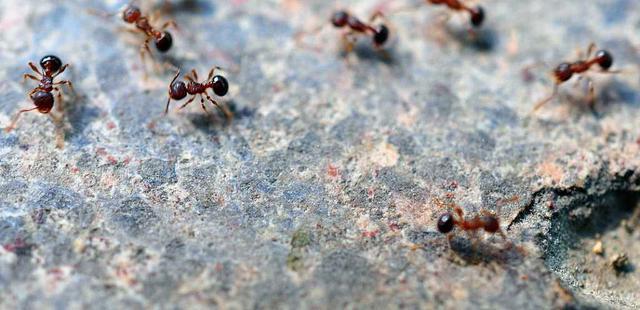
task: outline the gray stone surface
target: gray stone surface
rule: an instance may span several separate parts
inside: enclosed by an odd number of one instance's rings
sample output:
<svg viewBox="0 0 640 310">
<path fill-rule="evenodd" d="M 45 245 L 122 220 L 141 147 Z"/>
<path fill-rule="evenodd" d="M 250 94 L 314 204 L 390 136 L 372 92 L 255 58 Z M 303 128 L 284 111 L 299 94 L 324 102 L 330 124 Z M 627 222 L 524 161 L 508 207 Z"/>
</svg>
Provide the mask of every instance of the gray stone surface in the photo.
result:
<svg viewBox="0 0 640 310">
<path fill-rule="evenodd" d="M 55 127 L 46 115 L 25 115 L 14 132 L 0 134 L 0 308 L 146 308 L 150 307 L 293 308 L 479 308 L 640 307 L 640 214 L 640 130 L 639 65 L 640 2 L 632 0 L 484 1 L 488 15 L 487 24 L 474 41 L 466 35 L 464 19 L 454 15 L 445 28 L 436 22 L 439 10 L 430 6 L 390 17 L 399 39 L 385 60 L 362 44 L 347 61 L 339 55 L 339 33 L 330 27 L 303 40 L 314 49 L 295 45 L 293 35 L 322 23 L 338 4 L 321 1 L 171 1 L 175 6 L 169 16 L 181 25 L 167 60 L 187 70 L 195 67 L 203 76 L 212 65 L 224 66 L 232 86 L 227 101 L 237 116 L 227 127 L 221 116 L 207 117 L 197 104 L 162 118 L 170 72 L 151 72 L 145 81 L 137 50 L 117 19 L 106 20 L 86 14 L 85 7 L 116 10 L 123 2 L 5 0 L 0 3 L 0 125 L 8 124 L 14 112 L 30 105 L 24 94 L 31 86 L 19 83 L 27 63 L 53 52 L 72 66 L 64 76 L 74 81 L 79 96 L 66 104 L 66 148 L 55 149 Z M 612 51 L 623 74 L 611 76 L 594 75 L 599 100 L 593 111 L 584 104 L 585 85 L 563 87 L 560 97 L 531 117 L 533 103 L 550 92 L 549 66 L 526 67 L 539 61 L 552 64 L 575 58 L 574 50 L 592 41 Z M 435 202 L 449 199 L 461 205 L 469 216 L 483 210 L 497 211 L 500 200 L 518 198 L 502 207 L 499 217 L 513 247 L 498 237 L 457 232 L 451 243 L 435 230 L 436 219 L 444 210 Z M 375 6 L 375 1 L 343 1 L 358 14 L 365 17 Z M 625 253 L 629 263 L 615 271 L 610 260 Z M 591 248 L 601 240 L 605 253 L 595 254 Z"/>
</svg>

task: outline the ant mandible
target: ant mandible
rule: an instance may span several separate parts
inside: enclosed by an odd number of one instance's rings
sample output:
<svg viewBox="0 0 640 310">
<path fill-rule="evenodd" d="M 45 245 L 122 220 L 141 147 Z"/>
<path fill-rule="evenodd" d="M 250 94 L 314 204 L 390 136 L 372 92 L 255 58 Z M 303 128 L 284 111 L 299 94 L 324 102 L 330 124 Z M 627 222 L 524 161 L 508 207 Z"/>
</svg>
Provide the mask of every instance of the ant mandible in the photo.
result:
<svg viewBox="0 0 640 310">
<path fill-rule="evenodd" d="M 593 83 L 590 77 L 585 77 L 585 73 L 593 68 L 593 66 L 598 65 L 602 69 L 598 72 L 613 74 L 620 72 L 610 70 L 614 60 L 610 52 L 606 50 L 599 50 L 592 56 L 592 54 L 596 47 L 595 43 L 591 43 L 588 47 L 586 57 L 571 63 L 567 62 L 564 62 L 560 64 L 553 70 L 554 84 L 553 90 L 551 95 L 536 104 L 532 112 L 536 111 L 554 98 L 557 94 L 560 85 L 571 79 L 573 75 L 579 75 L 579 81 L 583 78 L 588 79 L 589 91 L 588 101 L 591 107 L 594 105 L 595 97 L 595 91 Z"/>
<path fill-rule="evenodd" d="M 193 96 L 179 108 L 184 108 L 199 96 L 203 110 L 208 113 L 205 105 L 203 95 L 208 100 L 216 107 L 225 114 L 226 117 L 229 121 L 233 116 L 231 112 L 211 98 L 207 92 L 210 87 L 217 96 L 222 97 L 228 93 L 229 87 L 227 79 L 220 75 L 214 75 L 215 69 L 222 69 L 218 67 L 215 67 L 210 70 L 206 81 L 202 82 L 198 82 L 198 76 L 195 68 L 191 72 L 191 76 L 185 74 L 185 79 L 189 82 L 177 81 L 181 71 L 177 72 L 170 84 L 168 92 L 169 97 L 165 109 L 165 115 L 167 114 L 171 100 L 183 100 L 188 95 Z"/>
<path fill-rule="evenodd" d="M 72 82 L 67 80 L 62 80 L 55 83 L 55 78 L 66 70 L 68 64 L 63 65 L 61 60 L 57 56 L 51 55 L 47 55 L 42 58 L 39 64 L 42 69 L 41 73 L 33 62 L 27 63 L 30 67 L 38 76 L 30 74 L 23 74 L 23 80 L 30 79 L 40 82 L 28 95 L 36 107 L 28 109 L 23 109 L 18 112 L 9 126 L 5 128 L 6 133 L 14 129 L 17 122 L 22 113 L 28 112 L 36 110 L 43 114 L 49 114 L 56 123 L 60 123 L 61 119 L 50 113 L 54 105 L 54 97 L 52 93 L 54 90 L 57 94 L 58 102 L 57 111 L 63 112 L 63 98 L 60 89 L 55 85 L 67 85 L 71 91 L 75 93 Z M 58 135 L 58 147 L 62 147 L 63 136 Z"/>
</svg>

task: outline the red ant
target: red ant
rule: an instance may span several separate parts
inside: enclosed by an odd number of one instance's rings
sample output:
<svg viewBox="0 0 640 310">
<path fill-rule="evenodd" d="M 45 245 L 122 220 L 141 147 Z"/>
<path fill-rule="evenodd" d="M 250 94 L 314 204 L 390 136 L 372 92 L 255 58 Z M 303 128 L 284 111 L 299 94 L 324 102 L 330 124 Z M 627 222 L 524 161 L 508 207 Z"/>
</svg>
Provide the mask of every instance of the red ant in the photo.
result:
<svg viewBox="0 0 640 310">
<path fill-rule="evenodd" d="M 435 203 L 448 207 L 453 208 L 453 212 L 448 211 L 439 217 L 437 223 L 437 229 L 440 233 L 447 234 L 453 231 L 454 227 L 456 226 L 460 229 L 469 232 L 474 232 L 480 230 L 493 234 L 499 234 L 504 240 L 508 239 L 501 229 L 499 219 L 497 215 L 486 210 L 482 210 L 480 215 L 476 215 L 470 218 L 465 218 L 463 210 L 461 206 L 452 203 L 444 204 L 438 201 Z M 499 211 L 502 204 L 506 202 L 511 202 L 516 200 L 519 198 L 515 197 L 505 201 L 501 201 L 498 203 Z M 448 239 L 451 240 L 452 235 L 448 235 Z"/>
<path fill-rule="evenodd" d="M 207 92 L 207 88 L 211 88 L 216 95 L 222 97 L 228 93 L 229 87 L 227 79 L 220 75 L 214 75 L 215 69 L 222 69 L 218 67 L 215 67 L 210 70 L 206 81 L 201 83 L 197 82 L 198 76 L 195 68 L 191 72 L 192 76 L 185 75 L 185 79 L 189 82 L 176 81 L 180 74 L 180 71 L 177 72 L 170 84 L 168 92 L 169 97 L 165 109 L 165 113 L 167 115 L 171 99 L 178 100 L 183 100 L 188 94 L 193 96 L 179 108 L 182 109 L 195 100 L 197 96 L 200 96 L 201 106 L 205 112 L 209 113 L 205 106 L 203 96 L 221 111 L 225 114 L 226 118 L 229 120 L 233 117 L 232 113 L 212 99 Z"/>
<path fill-rule="evenodd" d="M 601 73 L 609 73 L 614 74 L 620 72 L 609 70 L 613 64 L 613 56 L 607 50 L 598 50 L 592 58 L 591 56 L 597 45 L 591 43 L 588 48 L 586 57 L 573 63 L 565 62 L 558 65 L 552 72 L 555 82 L 552 94 L 548 97 L 542 100 L 536 104 L 532 112 L 536 111 L 550 101 L 557 95 L 559 86 L 563 83 L 571 79 L 573 75 L 580 75 L 578 81 L 585 77 L 583 74 L 592 69 L 593 65 L 599 65 Z M 595 91 L 593 81 L 588 77 L 587 77 L 589 88 L 589 94 L 588 101 L 591 106 L 593 106 L 595 99 Z"/>
<path fill-rule="evenodd" d="M 49 114 L 56 123 L 60 123 L 61 119 L 50 113 L 54 105 L 54 98 L 52 92 L 56 90 L 58 101 L 57 111 L 62 112 L 63 108 L 63 99 L 61 91 L 55 85 L 67 85 L 71 91 L 75 93 L 72 82 L 67 80 L 63 80 L 56 82 L 54 81 L 57 76 L 65 71 L 69 64 L 62 65 L 62 61 L 57 56 L 47 55 L 41 59 L 40 64 L 42 71 L 41 73 L 32 61 L 28 63 L 30 67 L 39 77 L 29 74 L 23 74 L 23 80 L 30 79 L 40 82 L 28 95 L 36 107 L 29 109 L 23 109 L 18 112 L 9 126 L 5 128 L 6 133 L 14 129 L 17 122 L 22 113 L 36 110 L 43 114 Z M 58 147 L 62 148 L 63 138 L 59 133 L 58 138 Z"/>
<path fill-rule="evenodd" d="M 153 55 L 149 47 L 149 42 L 153 40 L 157 50 L 162 53 L 169 51 L 173 44 L 173 38 L 170 32 L 165 30 L 171 26 L 177 28 L 175 21 L 171 20 L 162 25 L 159 30 L 155 28 L 150 23 L 157 18 L 156 14 L 150 17 L 143 15 L 139 7 L 130 3 L 126 6 L 122 12 L 122 18 L 124 22 L 135 25 L 135 29 L 127 29 L 127 31 L 147 36 L 140 50 L 141 59 L 144 61 L 146 51 L 152 59 Z M 108 17 L 115 15 L 116 14 L 104 14 L 99 12 L 91 11 L 92 14 L 96 14 Z"/>
<path fill-rule="evenodd" d="M 368 23 L 362 21 L 352 14 L 345 10 L 340 10 L 333 13 L 330 19 L 332 25 L 337 28 L 342 28 L 347 30 L 342 34 L 342 39 L 345 44 L 345 49 L 348 54 L 353 50 L 357 35 L 371 36 L 373 47 L 380 50 L 388 41 L 390 36 L 390 30 L 388 26 L 383 23 L 374 26 L 373 22 L 378 18 L 384 18 L 383 12 L 378 11 L 371 16 Z M 319 27 L 307 33 L 315 33 L 321 30 L 324 26 L 323 24 Z M 300 40 L 299 36 L 296 40 Z"/>
<path fill-rule="evenodd" d="M 460 12 L 467 12 L 470 16 L 470 21 L 471 25 L 475 28 L 481 27 L 484 22 L 485 18 L 485 12 L 482 6 L 478 6 L 472 7 L 466 4 L 461 0 L 425 0 L 425 2 L 435 5 L 443 5 L 447 6 L 450 10 Z M 415 10 L 415 6 L 412 7 L 402 8 L 394 11 L 400 11 Z"/>
</svg>

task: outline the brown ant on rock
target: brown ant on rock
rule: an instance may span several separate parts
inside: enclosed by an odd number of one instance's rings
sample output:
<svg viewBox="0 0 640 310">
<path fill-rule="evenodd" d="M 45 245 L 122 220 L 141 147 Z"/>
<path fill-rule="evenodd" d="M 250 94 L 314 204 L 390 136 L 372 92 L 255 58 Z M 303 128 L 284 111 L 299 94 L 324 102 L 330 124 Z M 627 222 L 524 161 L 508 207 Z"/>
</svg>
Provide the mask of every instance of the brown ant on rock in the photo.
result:
<svg viewBox="0 0 640 310">
<path fill-rule="evenodd" d="M 516 196 L 507 200 L 498 202 L 498 213 L 492 213 L 486 210 L 482 210 L 479 215 L 475 215 L 469 218 L 465 216 L 464 212 L 462 207 L 456 204 L 450 203 L 443 203 L 439 201 L 436 201 L 437 204 L 454 210 L 453 211 L 449 211 L 439 216 L 437 223 L 437 229 L 440 233 L 447 234 L 449 242 L 453 236 L 451 232 L 457 227 L 462 230 L 471 233 L 481 230 L 491 234 L 499 234 L 504 240 L 508 240 L 505 234 L 500 227 L 500 222 L 497 214 L 499 214 L 502 204 L 514 201 L 518 199 Z M 512 246 L 510 242 L 508 246 Z"/>
<path fill-rule="evenodd" d="M 374 24 L 375 21 L 380 18 L 385 18 L 383 12 L 377 11 L 370 17 L 368 22 L 365 22 L 359 19 L 353 14 L 345 10 L 338 10 L 333 13 L 330 19 L 330 22 L 335 28 L 344 29 L 342 36 L 342 41 L 347 54 L 353 51 L 358 36 L 369 36 L 371 39 L 373 47 L 377 50 L 381 50 L 389 40 L 391 33 L 390 28 L 384 23 Z M 325 25 L 322 25 L 306 33 L 310 34 L 319 32 Z M 305 33 L 298 33 L 296 40 L 301 41 L 301 35 Z"/>
<path fill-rule="evenodd" d="M 590 106 L 593 107 L 595 100 L 595 91 L 592 79 L 585 76 L 589 71 L 593 71 L 592 69 L 596 64 L 601 69 L 596 72 L 612 74 L 619 73 L 621 72 L 609 70 L 613 64 L 614 59 L 610 52 L 606 50 L 598 50 L 592 57 L 592 54 L 596 47 L 595 43 L 591 43 L 588 47 L 586 57 L 578 57 L 581 59 L 572 63 L 564 62 L 558 65 L 553 71 L 554 85 L 553 90 L 551 95 L 537 103 L 534 107 L 532 112 L 536 111 L 549 102 L 556 96 L 560 85 L 570 80 L 575 75 L 579 75 L 577 82 L 584 78 L 588 79 L 589 91 L 588 101 Z"/>
<path fill-rule="evenodd" d="M 67 80 L 62 80 L 55 83 L 55 78 L 66 70 L 68 64 L 63 65 L 61 60 L 57 56 L 47 55 L 40 60 L 41 73 L 33 62 L 27 63 L 30 67 L 38 76 L 30 74 L 23 74 L 23 80 L 30 79 L 40 82 L 28 95 L 36 107 L 28 109 L 23 109 L 18 112 L 9 126 L 5 128 L 6 133 L 14 129 L 17 122 L 22 113 L 36 110 L 43 114 L 49 114 L 59 128 L 63 118 L 56 116 L 50 113 L 54 105 L 54 97 L 52 93 L 54 90 L 58 99 L 58 103 L 57 108 L 58 112 L 63 112 L 63 97 L 61 92 L 57 85 L 67 85 L 71 91 L 75 93 L 72 82 Z M 63 146 L 64 137 L 61 130 L 58 130 L 57 145 L 61 149 Z"/>
<path fill-rule="evenodd" d="M 167 114 L 171 100 L 183 100 L 188 95 L 193 96 L 179 108 L 182 109 L 195 100 L 199 95 L 202 109 L 208 113 L 208 111 L 204 103 L 204 97 L 225 114 L 228 121 L 234 117 L 230 111 L 211 98 L 207 91 L 210 87 L 217 96 L 222 97 L 228 93 L 229 87 L 227 79 L 220 75 L 214 75 L 215 69 L 222 69 L 218 67 L 215 67 L 210 70 L 206 81 L 202 82 L 198 82 L 198 76 L 195 69 L 191 71 L 191 77 L 188 74 L 183 77 L 189 82 L 177 81 L 181 71 L 177 72 L 170 84 L 168 92 L 169 97 L 167 103 L 166 102 L 165 114 Z"/>
<path fill-rule="evenodd" d="M 158 19 L 158 10 L 154 15 L 148 16 L 142 14 L 140 7 L 130 3 L 121 11 L 123 21 L 128 24 L 132 24 L 136 28 L 127 28 L 126 31 L 136 34 L 142 34 L 146 37 L 140 49 L 140 57 L 144 63 L 145 57 L 145 53 L 149 53 L 149 57 L 153 58 L 153 54 L 148 46 L 152 39 L 156 48 L 160 53 L 165 53 L 169 51 L 173 44 L 173 37 L 167 29 L 171 27 L 177 28 L 177 24 L 172 20 L 165 22 L 159 29 L 152 26 L 152 22 Z M 117 14 L 107 14 L 90 10 L 90 13 L 106 17 L 110 17 Z"/>
<path fill-rule="evenodd" d="M 469 14 L 470 25 L 471 24 L 473 28 L 477 28 L 481 27 L 484 22 L 485 18 L 485 12 L 482 6 L 478 5 L 474 7 L 470 6 L 466 4 L 461 0 L 425 0 L 425 2 L 430 4 L 437 5 L 443 5 L 452 11 L 459 12 L 465 12 Z M 412 11 L 416 9 L 416 6 L 411 6 L 409 7 L 401 8 L 393 11 L 397 12 L 400 11 Z"/>
</svg>

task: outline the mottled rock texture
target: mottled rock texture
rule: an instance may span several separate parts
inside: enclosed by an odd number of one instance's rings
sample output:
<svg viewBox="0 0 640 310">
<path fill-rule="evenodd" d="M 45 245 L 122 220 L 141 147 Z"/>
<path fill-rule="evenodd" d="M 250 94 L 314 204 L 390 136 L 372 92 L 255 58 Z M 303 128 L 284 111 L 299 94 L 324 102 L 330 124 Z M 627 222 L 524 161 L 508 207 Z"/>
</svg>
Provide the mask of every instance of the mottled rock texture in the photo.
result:
<svg viewBox="0 0 640 310">
<path fill-rule="evenodd" d="M 19 83 L 28 63 L 52 52 L 72 65 L 63 76 L 74 81 L 78 97 L 67 96 L 65 149 L 55 148 L 55 127 L 48 117 L 34 113 L 24 116 L 13 133 L 0 132 L 0 308 L 140 308 L 157 307 L 286 308 L 463 308 L 640 307 L 640 207 L 640 78 L 640 2 L 635 0 L 485 1 L 487 24 L 474 38 L 466 33 L 466 16 L 455 15 L 444 25 L 438 22 L 442 9 L 430 6 L 389 17 L 398 40 L 386 57 L 373 52 L 364 39 L 347 59 L 340 55 L 339 32 L 329 27 L 303 38 L 302 47 L 293 40 L 297 32 L 326 22 L 332 10 L 343 5 L 364 18 L 377 6 L 377 1 L 174 1 L 165 18 L 174 18 L 179 25 L 172 51 L 158 59 L 204 75 L 212 65 L 224 66 L 232 88 L 225 101 L 235 111 L 235 120 L 226 126 L 221 115 L 207 116 L 197 102 L 184 110 L 162 115 L 172 72 L 150 71 L 146 80 L 138 55 L 140 40 L 122 31 L 120 18 L 105 19 L 87 14 L 87 8 L 115 11 L 126 1 L 65 1 L 7 0 L 0 2 L 0 124 L 5 127 L 18 109 L 31 106 L 25 95 L 33 83 Z M 625 71 L 618 75 L 593 74 L 598 102 L 592 110 L 585 103 L 586 83 L 564 85 L 559 97 L 532 116 L 531 106 L 550 92 L 549 69 L 561 60 L 575 60 L 575 48 L 585 48 L 592 40 L 616 55 L 614 67 Z M 497 212 L 509 241 L 482 233 L 456 232 L 450 243 L 435 228 L 436 219 L 444 210 L 440 202 L 455 201 L 471 216 L 485 210 Z M 614 258 L 624 253 L 628 259 L 621 268 Z M 602 254 L 591 251 L 597 241 L 602 241 Z M 407 2 L 387 1 L 392 8 Z"/>
</svg>

